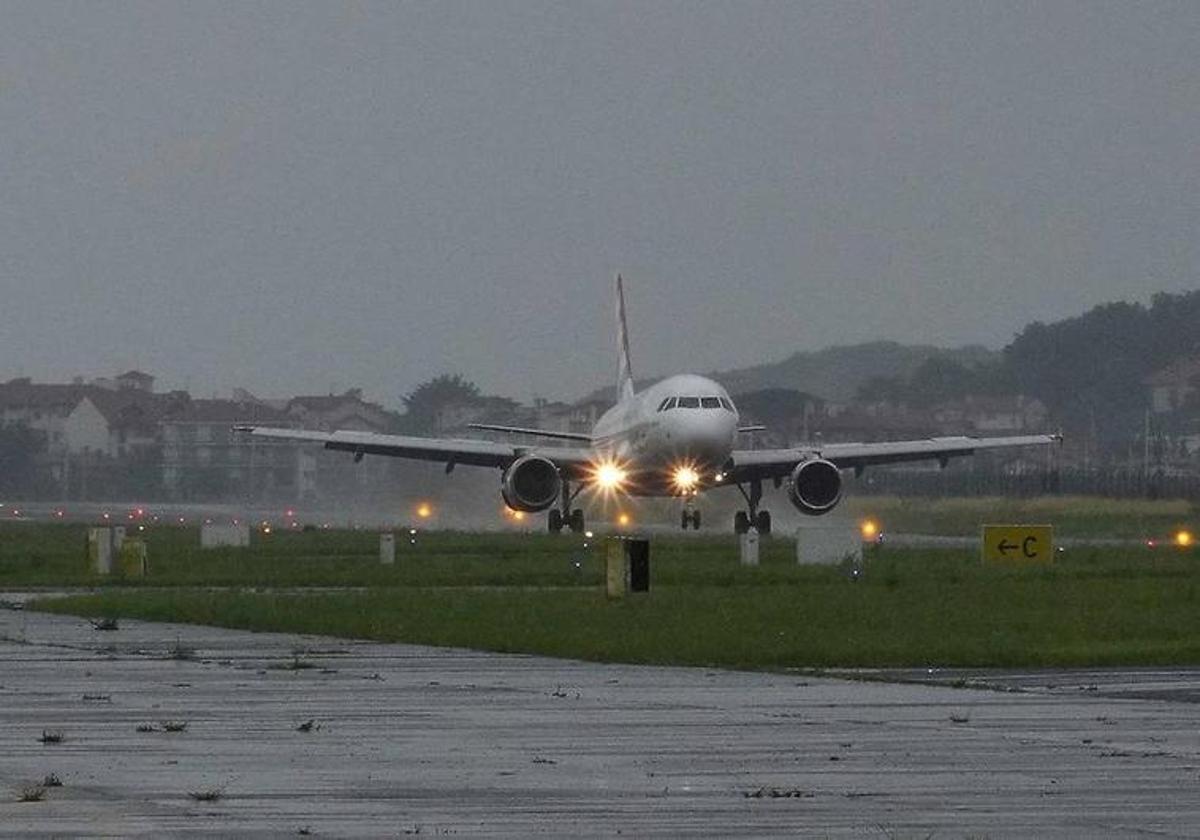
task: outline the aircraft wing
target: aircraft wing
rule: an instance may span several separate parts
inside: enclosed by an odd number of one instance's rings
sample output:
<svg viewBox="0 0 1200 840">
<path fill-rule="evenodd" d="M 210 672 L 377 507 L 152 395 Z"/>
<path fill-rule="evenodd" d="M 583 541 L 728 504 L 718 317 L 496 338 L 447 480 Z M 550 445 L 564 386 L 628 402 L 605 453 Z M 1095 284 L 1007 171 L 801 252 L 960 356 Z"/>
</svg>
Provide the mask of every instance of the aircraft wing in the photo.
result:
<svg viewBox="0 0 1200 840">
<path fill-rule="evenodd" d="M 803 448 L 751 450 L 735 450 L 731 457 L 732 465 L 724 471 L 729 481 L 737 482 L 786 476 L 802 459 L 824 458 L 842 469 L 861 469 L 868 466 L 927 460 L 947 461 L 951 458 L 971 455 L 980 450 L 1016 447 L 1041 446 L 1061 442 L 1063 436 L 1056 434 L 987 438 L 957 437 L 943 437 L 919 440 L 872 443 L 832 443 Z"/>
<path fill-rule="evenodd" d="M 532 428 L 480 423 L 471 423 L 466 426 L 472 429 L 500 432 L 508 434 L 521 435 L 567 440 L 589 443 L 591 442 L 591 436 L 587 434 L 547 430 Z"/>
<path fill-rule="evenodd" d="M 358 456 L 369 454 L 445 463 L 449 466 L 461 464 L 476 466 L 505 468 L 522 455 L 535 453 L 551 459 L 569 478 L 584 474 L 591 461 L 591 449 L 550 446 L 540 447 L 522 446 L 481 440 L 430 438 L 416 436 L 392 435 L 355 431 L 326 432 L 255 426 L 235 426 L 235 431 L 256 437 L 269 439 L 319 443 L 327 449 L 350 452 Z"/>
</svg>

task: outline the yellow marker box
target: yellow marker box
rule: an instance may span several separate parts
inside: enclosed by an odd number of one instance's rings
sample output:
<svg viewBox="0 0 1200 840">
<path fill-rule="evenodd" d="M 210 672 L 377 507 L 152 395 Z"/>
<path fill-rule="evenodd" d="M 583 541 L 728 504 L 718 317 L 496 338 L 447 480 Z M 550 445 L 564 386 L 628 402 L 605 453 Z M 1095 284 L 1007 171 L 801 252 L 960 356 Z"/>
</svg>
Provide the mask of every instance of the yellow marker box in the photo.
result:
<svg viewBox="0 0 1200 840">
<path fill-rule="evenodd" d="M 981 558 L 983 563 L 995 563 L 1015 565 L 1048 564 L 1054 562 L 1053 525 L 986 525 L 982 526 L 981 543 Z"/>
</svg>

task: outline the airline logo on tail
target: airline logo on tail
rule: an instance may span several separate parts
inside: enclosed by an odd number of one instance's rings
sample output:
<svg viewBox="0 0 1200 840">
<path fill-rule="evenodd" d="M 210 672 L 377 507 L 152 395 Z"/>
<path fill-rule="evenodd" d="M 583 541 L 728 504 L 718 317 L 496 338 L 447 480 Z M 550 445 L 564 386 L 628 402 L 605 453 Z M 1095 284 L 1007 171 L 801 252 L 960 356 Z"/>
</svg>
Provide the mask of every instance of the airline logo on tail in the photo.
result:
<svg viewBox="0 0 1200 840">
<path fill-rule="evenodd" d="M 619 273 L 616 278 L 616 312 L 618 324 L 618 353 L 619 359 L 616 397 L 618 402 L 622 402 L 633 397 L 635 393 L 631 368 L 629 345 L 622 277 Z"/>
</svg>

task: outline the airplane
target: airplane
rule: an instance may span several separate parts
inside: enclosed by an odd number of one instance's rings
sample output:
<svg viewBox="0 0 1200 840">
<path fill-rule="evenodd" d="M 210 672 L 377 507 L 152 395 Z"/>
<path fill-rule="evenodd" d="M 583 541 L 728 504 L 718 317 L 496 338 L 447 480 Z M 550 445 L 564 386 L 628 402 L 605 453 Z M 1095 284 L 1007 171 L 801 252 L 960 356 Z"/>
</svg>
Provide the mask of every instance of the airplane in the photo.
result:
<svg viewBox="0 0 1200 840">
<path fill-rule="evenodd" d="M 764 480 L 786 488 L 789 501 L 804 514 L 820 516 L 834 509 L 843 496 L 843 472 L 851 470 L 858 476 L 869 466 L 936 459 L 944 468 L 951 458 L 972 455 L 978 450 L 1047 445 L 1062 442 L 1061 434 L 1047 434 L 990 438 L 950 437 L 875 443 L 810 443 L 788 448 L 762 449 L 737 448 L 737 436 L 764 428 L 739 425 L 740 415 L 727 390 L 711 379 L 693 374 L 674 375 L 636 393 L 632 374 L 622 276 L 616 275 L 616 305 L 618 350 L 617 403 L 602 415 L 588 434 L 478 423 L 469 425 L 474 429 L 561 442 L 547 445 L 381 434 L 349 430 L 326 432 L 255 426 L 235 426 L 236 431 L 261 438 L 320 443 L 327 449 L 351 452 L 357 462 L 369 454 L 444 463 L 448 474 L 459 464 L 500 469 L 500 494 L 508 508 L 527 513 L 548 511 L 548 531 L 585 531 L 584 510 L 573 506 L 580 493 L 588 489 L 638 496 L 672 496 L 684 499 L 680 522 L 683 529 L 700 529 L 700 512 L 690 503 L 698 493 L 725 486 L 737 487 L 747 506 L 734 516 L 735 533 L 771 533 L 771 512 L 760 508 Z"/>
</svg>

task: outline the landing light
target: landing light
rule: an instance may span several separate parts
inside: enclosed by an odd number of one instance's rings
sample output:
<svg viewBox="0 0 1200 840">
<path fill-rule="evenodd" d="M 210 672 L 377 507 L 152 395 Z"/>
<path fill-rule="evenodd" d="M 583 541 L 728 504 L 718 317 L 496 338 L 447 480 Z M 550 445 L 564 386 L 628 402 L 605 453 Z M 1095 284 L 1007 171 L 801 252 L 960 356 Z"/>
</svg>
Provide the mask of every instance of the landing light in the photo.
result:
<svg viewBox="0 0 1200 840">
<path fill-rule="evenodd" d="M 1187 548 L 1192 546 L 1194 542 L 1194 537 L 1192 533 L 1186 530 L 1180 530 L 1175 536 L 1175 544 L 1181 548 Z"/>
<path fill-rule="evenodd" d="M 623 527 L 627 527 L 631 522 L 631 518 L 629 514 L 623 512 L 619 514 L 617 521 L 619 526 Z"/>
<path fill-rule="evenodd" d="M 614 462 L 605 462 L 596 466 L 594 473 L 595 483 L 603 490 L 611 491 L 620 489 L 627 477 L 626 471 Z"/>
<path fill-rule="evenodd" d="M 423 502 L 418 505 L 416 512 L 417 516 L 422 519 L 427 519 L 431 517 L 433 513 L 432 507 L 428 502 Z"/>
<path fill-rule="evenodd" d="M 700 481 L 700 476 L 697 470 L 689 465 L 681 465 L 674 470 L 672 474 L 672 481 L 678 491 L 689 492 L 694 490 Z"/>
<path fill-rule="evenodd" d="M 862 521 L 860 528 L 863 541 L 872 541 L 876 539 L 879 533 L 879 528 L 877 523 L 870 519 Z"/>
</svg>

